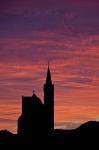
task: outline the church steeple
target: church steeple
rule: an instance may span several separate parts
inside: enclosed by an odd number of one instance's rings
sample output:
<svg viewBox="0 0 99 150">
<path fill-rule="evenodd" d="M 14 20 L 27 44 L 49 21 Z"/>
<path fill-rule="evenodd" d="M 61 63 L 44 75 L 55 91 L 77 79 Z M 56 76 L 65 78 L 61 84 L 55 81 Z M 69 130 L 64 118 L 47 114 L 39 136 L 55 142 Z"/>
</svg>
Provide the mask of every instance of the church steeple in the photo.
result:
<svg viewBox="0 0 99 150">
<path fill-rule="evenodd" d="M 52 84 L 51 75 L 49 65 L 49 64 L 48 62 L 48 67 L 46 80 L 46 84 Z"/>
<path fill-rule="evenodd" d="M 48 118 L 47 116 L 48 122 L 47 120 L 48 124 L 48 130 L 53 130 L 54 128 L 54 85 L 52 83 L 50 70 L 49 66 L 49 62 L 48 64 L 48 67 L 46 81 L 44 85 L 44 104 L 47 110 L 47 114 Z"/>
</svg>

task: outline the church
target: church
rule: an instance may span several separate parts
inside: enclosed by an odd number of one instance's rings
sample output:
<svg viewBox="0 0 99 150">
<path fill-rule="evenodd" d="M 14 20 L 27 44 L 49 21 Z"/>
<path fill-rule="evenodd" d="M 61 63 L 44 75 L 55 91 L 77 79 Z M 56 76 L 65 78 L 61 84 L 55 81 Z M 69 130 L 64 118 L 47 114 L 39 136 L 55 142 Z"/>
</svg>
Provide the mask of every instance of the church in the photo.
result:
<svg viewBox="0 0 99 150">
<path fill-rule="evenodd" d="M 48 67 L 46 79 L 43 89 L 44 93 L 44 103 L 42 103 L 42 102 L 38 96 L 37 96 L 34 92 L 32 96 L 22 96 L 22 112 L 19 118 L 18 119 L 18 127 L 17 131 L 19 136 L 26 137 L 28 139 L 30 139 L 33 135 L 37 137 L 38 137 L 38 135 L 46 134 L 53 131 L 54 129 L 54 84 L 52 83 L 50 69 L 48 64 Z"/>
</svg>

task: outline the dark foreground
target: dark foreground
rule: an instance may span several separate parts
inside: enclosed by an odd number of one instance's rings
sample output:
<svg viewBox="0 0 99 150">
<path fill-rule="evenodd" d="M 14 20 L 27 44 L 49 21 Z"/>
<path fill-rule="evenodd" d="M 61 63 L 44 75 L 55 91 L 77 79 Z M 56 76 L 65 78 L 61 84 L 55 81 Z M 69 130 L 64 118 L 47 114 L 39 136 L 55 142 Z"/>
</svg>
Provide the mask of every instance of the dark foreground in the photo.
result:
<svg viewBox="0 0 99 150">
<path fill-rule="evenodd" d="M 48 134 L 44 133 L 43 135 L 36 136 L 36 135 L 31 137 L 29 140 L 27 137 L 27 139 L 16 134 L 16 135 L 11 133 L 6 130 L 2 131 L 0 131 L 0 149 L 6 149 L 4 148 L 10 149 L 8 148 L 17 149 L 62 149 L 64 148 L 68 150 L 69 149 L 94 149 L 99 149 L 99 122 L 91 121 L 82 125 L 78 128 L 74 130 L 59 130 L 57 129 L 52 132 L 53 133 Z"/>
</svg>

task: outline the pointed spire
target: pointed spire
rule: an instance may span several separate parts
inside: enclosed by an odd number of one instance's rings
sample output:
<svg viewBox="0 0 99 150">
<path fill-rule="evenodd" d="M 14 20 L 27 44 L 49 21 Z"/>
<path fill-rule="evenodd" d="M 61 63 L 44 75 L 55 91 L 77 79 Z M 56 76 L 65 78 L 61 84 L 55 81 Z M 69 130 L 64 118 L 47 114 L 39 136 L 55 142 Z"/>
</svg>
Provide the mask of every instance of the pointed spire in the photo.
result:
<svg viewBox="0 0 99 150">
<path fill-rule="evenodd" d="M 51 77 L 50 69 L 49 64 L 49 60 L 48 63 L 48 67 L 46 80 L 46 84 L 52 84 Z"/>
</svg>

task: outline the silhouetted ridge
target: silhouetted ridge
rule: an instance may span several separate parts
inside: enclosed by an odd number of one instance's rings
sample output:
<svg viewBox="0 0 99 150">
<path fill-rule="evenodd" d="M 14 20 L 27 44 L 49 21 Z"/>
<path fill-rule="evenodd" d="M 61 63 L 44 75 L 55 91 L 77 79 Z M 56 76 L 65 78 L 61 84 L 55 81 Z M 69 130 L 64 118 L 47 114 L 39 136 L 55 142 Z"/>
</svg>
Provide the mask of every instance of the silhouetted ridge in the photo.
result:
<svg viewBox="0 0 99 150">
<path fill-rule="evenodd" d="M 94 137 L 96 134 L 99 134 L 99 122 L 95 121 L 89 121 L 83 124 L 78 128 L 76 129 L 79 131 L 83 133 L 84 134 L 88 134 L 89 135 L 93 134 Z"/>
<path fill-rule="evenodd" d="M 90 121 L 86 122 L 77 128 L 80 129 L 87 129 L 88 127 L 88 129 L 92 128 L 95 129 L 93 128 L 97 129 L 95 128 L 99 127 L 99 122 L 95 121 Z"/>
<path fill-rule="evenodd" d="M 0 132 L 0 136 L 1 134 L 4 135 L 9 135 L 7 136 L 12 135 L 14 135 L 12 133 L 7 130 L 1 130 Z"/>
</svg>

